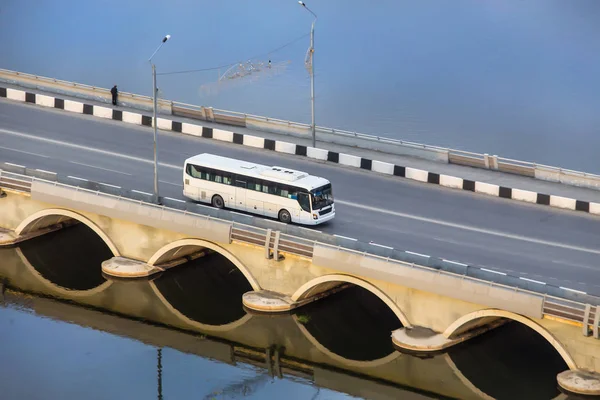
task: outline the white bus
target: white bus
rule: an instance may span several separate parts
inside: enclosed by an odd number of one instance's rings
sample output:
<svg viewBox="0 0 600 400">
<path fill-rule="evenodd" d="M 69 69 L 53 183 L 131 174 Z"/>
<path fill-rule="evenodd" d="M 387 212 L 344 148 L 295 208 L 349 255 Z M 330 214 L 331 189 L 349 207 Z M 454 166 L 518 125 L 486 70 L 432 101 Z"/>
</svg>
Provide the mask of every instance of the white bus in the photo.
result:
<svg viewBox="0 0 600 400">
<path fill-rule="evenodd" d="M 316 225 L 334 219 L 335 211 L 331 184 L 328 180 L 302 172 L 280 167 L 271 167 L 205 153 L 190 158 L 185 161 L 183 176 L 184 186 L 183 195 L 193 200 L 212 204 L 214 207 L 235 209 L 279 219 L 282 223 L 296 223 L 310 225 Z"/>
</svg>

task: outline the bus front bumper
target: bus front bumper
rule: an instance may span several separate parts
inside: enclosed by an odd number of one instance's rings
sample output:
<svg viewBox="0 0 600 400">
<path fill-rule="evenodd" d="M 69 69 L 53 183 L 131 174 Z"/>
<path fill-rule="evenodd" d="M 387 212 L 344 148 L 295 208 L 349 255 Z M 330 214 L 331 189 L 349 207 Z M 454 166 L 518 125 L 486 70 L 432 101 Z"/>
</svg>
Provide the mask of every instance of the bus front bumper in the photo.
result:
<svg viewBox="0 0 600 400">
<path fill-rule="evenodd" d="M 317 213 L 318 217 L 317 219 L 313 219 L 312 221 L 312 225 L 318 225 L 328 221 L 334 218 L 335 216 L 335 211 L 331 211 L 331 212 L 322 216 Z"/>
</svg>

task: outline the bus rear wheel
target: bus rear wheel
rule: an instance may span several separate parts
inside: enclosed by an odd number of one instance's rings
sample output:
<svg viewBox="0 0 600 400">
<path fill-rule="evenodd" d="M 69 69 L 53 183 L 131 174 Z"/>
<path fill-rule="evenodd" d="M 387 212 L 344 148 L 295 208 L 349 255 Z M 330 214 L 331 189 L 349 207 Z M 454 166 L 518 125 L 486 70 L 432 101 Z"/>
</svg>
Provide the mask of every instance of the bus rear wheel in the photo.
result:
<svg viewBox="0 0 600 400">
<path fill-rule="evenodd" d="M 289 212 L 286 210 L 284 209 L 279 212 L 279 218 L 280 222 L 287 224 L 291 222 L 291 216 Z"/>
<path fill-rule="evenodd" d="M 224 201 L 222 197 L 218 195 L 214 195 L 211 202 L 212 204 L 212 206 L 220 209 L 224 208 Z"/>
</svg>

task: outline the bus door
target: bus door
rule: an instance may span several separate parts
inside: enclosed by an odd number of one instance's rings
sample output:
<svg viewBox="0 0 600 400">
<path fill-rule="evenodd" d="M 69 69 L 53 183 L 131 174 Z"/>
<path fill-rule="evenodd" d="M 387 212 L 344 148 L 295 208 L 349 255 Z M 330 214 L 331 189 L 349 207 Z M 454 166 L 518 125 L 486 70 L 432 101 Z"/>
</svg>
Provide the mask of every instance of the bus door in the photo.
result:
<svg viewBox="0 0 600 400">
<path fill-rule="evenodd" d="M 235 208 L 239 210 L 245 211 L 246 209 L 246 181 L 236 180 L 235 195 Z"/>
<path fill-rule="evenodd" d="M 300 221 L 306 223 L 312 223 L 313 217 L 312 219 L 311 207 L 311 203 L 309 194 L 304 192 L 298 192 L 298 202 L 301 208 L 300 215 Z"/>
<path fill-rule="evenodd" d="M 262 191 L 262 187 L 261 183 L 253 179 L 248 179 L 247 182 L 246 203 L 246 210 L 249 212 L 255 213 L 260 215 L 264 215 L 264 203 L 262 199 L 263 196 Z"/>
</svg>

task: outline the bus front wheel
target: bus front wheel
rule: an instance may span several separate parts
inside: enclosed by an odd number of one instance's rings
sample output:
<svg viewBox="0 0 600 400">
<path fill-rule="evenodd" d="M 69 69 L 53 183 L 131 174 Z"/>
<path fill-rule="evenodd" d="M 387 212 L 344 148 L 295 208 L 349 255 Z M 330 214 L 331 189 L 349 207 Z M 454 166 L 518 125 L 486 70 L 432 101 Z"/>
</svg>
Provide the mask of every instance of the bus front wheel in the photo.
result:
<svg viewBox="0 0 600 400">
<path fill-rule="evenodd" d="M 291 222 L 291 216 L 289 212 L 286 210 L 284 209 L 279 212 L 279 218 L 280 222 L 285 223 L 287 224 Z"/>
<path fill-rule="evenodd" d="M 224 208 L 224 201 L 222 197 L 218 195 L 214 195 L 212 199 L 212 206 L 220 209 Z"/>
</svg>

